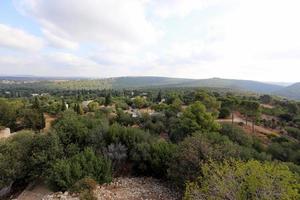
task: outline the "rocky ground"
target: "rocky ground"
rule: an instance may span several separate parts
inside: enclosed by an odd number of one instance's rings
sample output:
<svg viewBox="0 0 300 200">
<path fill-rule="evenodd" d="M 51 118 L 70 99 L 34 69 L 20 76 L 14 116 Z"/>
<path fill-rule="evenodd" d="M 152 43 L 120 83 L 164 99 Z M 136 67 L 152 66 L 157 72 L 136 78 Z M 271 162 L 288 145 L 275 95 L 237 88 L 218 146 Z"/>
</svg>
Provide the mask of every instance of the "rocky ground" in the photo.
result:
<svg viewBox="0 0 300 200">
<path fill-rule="evenodd" d="M 112 183 L 98 186 L 94 192 L 98 200 L 179 200 L 180 198 L 178 193 L 171 190 L 163 183 L 158 180 L 151 178 L 118 178 L 114 179 Z M 56 193 L 46 196 L 43 200 L 79 200 L 78 195 L 72 195 L 67 192 L 63 193 Z"/>
</svg>

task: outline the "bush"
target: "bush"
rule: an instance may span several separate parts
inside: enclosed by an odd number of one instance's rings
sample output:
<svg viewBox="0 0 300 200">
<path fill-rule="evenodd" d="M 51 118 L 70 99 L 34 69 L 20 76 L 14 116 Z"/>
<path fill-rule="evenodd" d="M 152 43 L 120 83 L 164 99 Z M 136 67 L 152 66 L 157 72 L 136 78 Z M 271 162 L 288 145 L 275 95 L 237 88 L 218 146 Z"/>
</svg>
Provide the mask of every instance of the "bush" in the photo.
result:
<svg viewBox="0 0 300 200">
<path fill-rule="evenodd" d="M 112 178 L 111 165 L 110 161 L 102 157 L 96 156 L 93 150 L 88 148 L 82 152 L 68 159 L 61 160 L 57 160 L 52 167 L 51 172 L 48 179 L 51 185 L 58 189 L 66 190 L 73 186 L 78 180 L 89 177 L 95 180 L 100 183 L 110 182 Z"/>
<path fill-rule="evenodd" d="M 79 193 L 80 194 L 79 196 L 80 200 L 97 200 L 96 196 L 95 198 L 94 190 L 96 189 L 97 183 L 96 181 L 90 178 L 84 178 L 75 183 L 72 187 L 70 191 L 75 193 Z"/>
<path fill-rule="evenodd" d="M 123 127 L 118 124 L 113 124 L 109 129 L 108 133 L 104 137 L 107 144 L 111 144 L 113 143 L 115 144 L 120 143 L 126 146 L 128 150 L 129 154 L 129 158 L 130 158 L 133 152 L 132 151 L 137 145 L 137 144 L 145 142 L 147 143 L 151 140 L 153 139 L 149 133 L 137 128 L 131 128 Z"/>
<path fill-rule="evenodd" d="M 174 153 L 175 153 L 176 149 L 176 145 L 173 144 L 165 141 L 166 140 L 159 140 L 156 142 L 151 144 L 150 153 L 151 158 L 150 161 L 151 174 L 157 176 L 155 177 L 163 178 L 167 176 L 167 174 L 168 164 L 172 161 Z"/>
<path fill-rule="evenodd" d="M 150 143 L 139 143 L 134 150 L 134 154 L 132 155 L 132 159 L 134 163 L 134 167 L 137 172 L 142 174 L 151 175 L 161 178 L 165 178 L 167 175 L 168 164 L 172 161 L 173 155 L 175 151 L 176 145 L 173 144 L 161 139 Z"/>
<path fill-rule="evenodd" d="M 237 148 L 228 138 L 217 133 L 196 133 L 192 136 L 188 137 L 183 141 L 179 145 L 175 153 L 173 158 L 169 164 L 168 174 L 169 178 L 173 180 L 177 185 L 181 186 L 188 180 L 193 180 L 200 175 L 200 170 L 199 170 L 201 163 L 207 161 L 211 158 L 221 161 L 226 158 L 233 157 L 239 157 L 240 152 Z"/>
<path fill-rule="evenodd" d="M 220 133 L 229 137 L 230 140 L 243 146 L 250 147 L 254 144 L 253 143 L 252 137 L 245 133 L 244 130 L 239 127 L 238 126 L 227 123 L 223 123 L 225 124 L 222 124 L 222 129 L 221 127 Z"/>
<path fill-rule="evenodd" d="M 292 141 L 287 138 L 283 137 L 278 137 L 280 138 L 275 138 L 271 141 L 274 141 L 269 146 L 267 150 L 267 152 L 273 156 L 273 158 L 281 161 L 288 162 L 294 162 L 294 163 L 299 165 L 300 163 L 300 146 L 299 142 Z"/>
<path fill-rule="evenodd" d="M 80 180 L 75 183 L 70 190 L 71 192 L 78 193 L 85 191 L 85 190 L 92 191 L 95 189 L 96 189 L 97 183 L 94 179 L 90 178 L 84 178 Z"/>
<path fill-rule="evenodd" d="M 72 143 L 76 144 L 81 150 L 85 148 L 90 143 L 89 139 L 90 139 L 92 133 L 96 131 L 100 131 L 101 132 L 106 131 L 107 127 L 107 123 L 108 123 L 106 119 L 98 118 L 91 116 L 81 116 L 72 111 L 69 111 L 69 110 L 64 112 L 61 118 L 54 123 L 53 128 L 56 131 L 61 143 L 66 147 Z"/>
<path fill-rule="evenodd" d="M 219 117 L 220 119 L 224 119 L 230 117 L 231 113 L 231 111 L 227 108 L 221 108 L 220 110 Z"/>
<path fill-rule="evenodd" d="M 22 131 L 11 137 L 6 140 L 0 140 L 0 189 L 7 186 L 18 179 L 21 180 L 28 178 L 28 174 L 30 170 L 28 167 L 30 163 L 29 163 L 28 159 L 31 152 L 30 151 L 31 146 L 34 135 L 31 131 Z"/>
<path fill-rule="evenodd" d="M 117 171 L 118 170 L 119 170 L 121 166 L 127 158 L 127 148 L 123 145 L 119 143 L 115 144 L 111 144 L 105 149 L 104 153 L 112 162 L 113 169 Z"/>
<path fill-rule="evenodd" d="M 271 162 L 261 163 L 253 160 L 246 162 L 230 160 L 220 164 L 216 162 L 210 162 L 207 164 L 203 165 L 201 172 L 202 176 L 199 176 L 198 180 L 187 184 L 184 200 L 201 199 L 213 199 L 217 200 L 228 199 L 253 199 L 257 200 L 262 199 L 299 199 L 300 197 L 299 191 L 300 187 L 299 176 L 292 173 L 286 165 L 278 163 L 269 163 Z"/>
<path fill-rule="evenodd" d="M 81 192 L 79 196 L 79 199 L 82 200 L 97 200 L 97 198 L 93 192 L 94 191 L 85 190 Z"/>
<path fill-rule="evenodd" d="M 195 180 L 200 174 L 199 168 L 203 162 L 206 162 L 211 159 L 218 161 L 222 161 L 226 159 L 233 158 L 238 158 L 244 160 L 254 159 L 261 160 L 271 160 L 271 157 L 265 153 L 260 153 L 251 147 L 247 147 L 235 144 L 226 136 L 220 135 L 222 134 L 211 132 L 213 133 L 196 133 L 192 136 L 186 138 L 183 142 L 179 143 L 178 147 L 171 160 L 169 164 L 168 174 L 169 178 L 173 180 L 177 184 L 182 186 L 186 181 Z"/>
<path fill-rule="evenodd" d="M 298 140 L 300 140 L 300 129 L 292 127 L 287 127 L 285 128 L 288 133 L 288 135 Z"/>
</svg>

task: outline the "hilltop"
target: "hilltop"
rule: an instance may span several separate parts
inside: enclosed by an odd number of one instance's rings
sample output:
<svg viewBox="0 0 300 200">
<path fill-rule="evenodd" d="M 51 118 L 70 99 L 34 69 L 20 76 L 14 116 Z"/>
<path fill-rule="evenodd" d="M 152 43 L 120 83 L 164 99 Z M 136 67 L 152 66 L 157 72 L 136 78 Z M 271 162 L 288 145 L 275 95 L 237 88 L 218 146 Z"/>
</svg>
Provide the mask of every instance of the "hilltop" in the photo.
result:
<svg viewBox="0 0 300 200">
<path fill-rule="evenodd" d="M 72 78 L 64 77 L 33 77 L 29 76 L 23 77 L 11 77 L 8 76 L 4 77 L 0 77 L 0 89 L 16 88 L 45 89 L 79 90 L 82 89 L 88 90 L 119 89 L 127 89 L 150 88 L 178 88 L 197 87 L 214 88 L 229 89 L 237 91 L 271 94 L 293 99 L 300 99 L 300 82 L 289 86 L 285 86 L 274 83 L 268 83 L 248 80 L 226 79 L 219 78 L 201 79 L 172 78 L 166 77 L 147 76 L 129 77 L 121 77 L 107 78 L 93 79 L 76 77 Z"/>
</svg>

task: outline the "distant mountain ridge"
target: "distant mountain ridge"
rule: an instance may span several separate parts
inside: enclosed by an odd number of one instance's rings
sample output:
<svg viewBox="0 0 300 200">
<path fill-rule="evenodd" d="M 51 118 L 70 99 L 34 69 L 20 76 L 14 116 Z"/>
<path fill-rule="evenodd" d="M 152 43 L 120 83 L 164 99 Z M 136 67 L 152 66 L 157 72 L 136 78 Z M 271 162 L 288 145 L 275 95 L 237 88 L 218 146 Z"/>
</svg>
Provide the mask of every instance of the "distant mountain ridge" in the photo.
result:
<svg viewBox="0 0 300 200">
<path fill-rule="evenodd" d="M 289 86 L 283 88 L 279 90 L 274 92 L 274 94 L 278 95 L 279 96 L 285 97 L 287 98 L 300 100 L 300 83 L 296 83 L 294 84 L 293 84 Z"/>
<path fill-rule="evenodd" d="M 261 82 L 246 80 L 225 79 L 217 78 L 212 78 L 210 79 L 203 79 L 197 80 L 182 84 L 182 86 L 187 87 L 208 87 L 227 88 L 243 90 L 244 90 L 261 93 L 268 93 L 276 91 L 283 88 L 283 86 L 270 84 Z"/>
<path fill-rule="evenodd" d="M 10 81 L 10 89 L 17 81 L 26 83 L 21 86 L 26 87 L 50 88 L 71 90 L 72 89 L 131 89 L 155 87 L 199 87 L 218 88 L 222 88 L 266 94 L 272 94 L 288 98 L 300 100 L 300 82 L 289 86 L 285 86 L 278 84 L 274 84 L 248 80 L 224 79 L 220 78 L 200 79 L 173 78 L 152 76 L 120 77 L 96 79 L 75 77 L 74 78 L 62 77 L 32 77 L 28 76 L 22 77 L 4 76 L 0 77 L 0 89 L 4 88 L 8 85 L 7 81 Z M 26 82 L 29 82 L 27 85 Z"/>
</svg>

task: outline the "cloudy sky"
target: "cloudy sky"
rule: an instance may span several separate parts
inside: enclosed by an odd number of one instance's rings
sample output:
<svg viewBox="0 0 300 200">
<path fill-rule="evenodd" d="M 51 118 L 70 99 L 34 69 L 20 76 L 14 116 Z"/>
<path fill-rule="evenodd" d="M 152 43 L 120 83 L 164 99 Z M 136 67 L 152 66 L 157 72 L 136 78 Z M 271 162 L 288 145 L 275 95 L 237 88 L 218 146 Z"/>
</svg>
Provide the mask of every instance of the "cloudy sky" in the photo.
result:
<svg viewBox="0 0 300 200">
<path fill-rule="evenodd" d="M 300 0 L 295 0 L 0 0 L 0 75 L 78 76 L 103 77 L 152 75 L 159 76 L 199 78 L 221 77 L 226 78 L 248 79 L 264 81 L 278 81 L 293 82 L 300 81 Z"/>
</svg>

